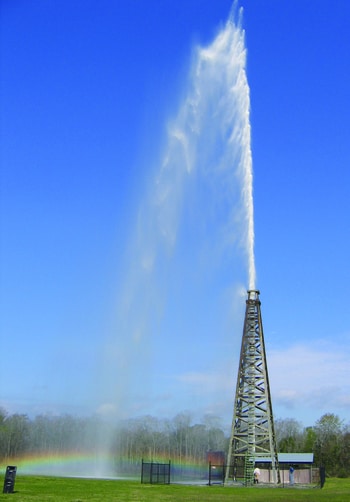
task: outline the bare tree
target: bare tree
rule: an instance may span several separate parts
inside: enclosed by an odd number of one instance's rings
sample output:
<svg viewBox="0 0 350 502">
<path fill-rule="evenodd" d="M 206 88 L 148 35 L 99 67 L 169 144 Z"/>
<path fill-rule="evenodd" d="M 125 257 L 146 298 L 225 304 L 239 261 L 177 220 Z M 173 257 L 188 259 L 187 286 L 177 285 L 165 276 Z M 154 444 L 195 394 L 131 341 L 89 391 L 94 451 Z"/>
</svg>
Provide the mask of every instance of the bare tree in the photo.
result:
<svg viewBox="0 0 350 502">
<path fill-rule="evenodd" d="M 287 418 L 285 419 L 277 419 L 275 422 L 275 430 L 277 446 L 278 451 L 286 453 L 295 452 L 301 452 L 304 442 L 304 432 L 302 424 L 296 420 L 292 418 Z"/>
</svg>

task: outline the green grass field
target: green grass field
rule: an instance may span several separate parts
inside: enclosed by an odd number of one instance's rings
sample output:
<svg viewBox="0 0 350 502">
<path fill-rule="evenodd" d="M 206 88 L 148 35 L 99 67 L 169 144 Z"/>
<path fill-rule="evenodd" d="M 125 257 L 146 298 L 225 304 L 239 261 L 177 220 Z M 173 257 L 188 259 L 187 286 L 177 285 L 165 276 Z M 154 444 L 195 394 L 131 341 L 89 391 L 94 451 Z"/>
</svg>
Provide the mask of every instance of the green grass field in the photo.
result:
<svg viewBox="0 0 350 502">
<path fill-rule="evenodd" d="M 148 502 L 179 501 L 183 502 L 252 501 L 276 502 L 287 501 L 344 502 L 350 501 L 350 479 L 327 479 L 324 489 L 314 488 L 301 489 L 297 487 L 289 488 L 268 488 L 263 486 L 246 488 L 242 487 L 203 486 L 163 485 L 148 485 L 135 481 L 104 480 L 73 478 L 62 478 L 39 476 L 27 476 L 17 475 L 14 494 L 0 494 L 0 500 L 27 502 L 27 501 L 48 502 L 56 501 L 65 502 L 84 502 L 88 501 L 101 502 L 117 501 Z M 1 478 L 1 492 L 3 484 L 3 478 Z"/>
<path fill-rule="evenodd" d="M 283 501 L 297 501 L 302 500 L 319 502 L 326 501 L 350 501 L 350 479 L 327 479 L 324 489 L 314 488 L 268 488 L 263 486 L 246 488 L 240 487 L 204 486 L 164 485 L 148 485 L 135 481 L 104 480 L 73 478 L 61 478 L 41 476 L 17 476 L 14 493 L 8 494 L 0 493 L 0 500 L 18 501 L 22 502 L 33 501 L 43 502 L 50 501 L 75 502 L 99 501 L 107 502 L 111 501 L 156 502 L 177 500 L 183 502 L 204 502 L 233 501 L 262 501 L 266 502 Z M 3 484 L 3 477 L 1 483 L 1 492 Z"/>
</svg>

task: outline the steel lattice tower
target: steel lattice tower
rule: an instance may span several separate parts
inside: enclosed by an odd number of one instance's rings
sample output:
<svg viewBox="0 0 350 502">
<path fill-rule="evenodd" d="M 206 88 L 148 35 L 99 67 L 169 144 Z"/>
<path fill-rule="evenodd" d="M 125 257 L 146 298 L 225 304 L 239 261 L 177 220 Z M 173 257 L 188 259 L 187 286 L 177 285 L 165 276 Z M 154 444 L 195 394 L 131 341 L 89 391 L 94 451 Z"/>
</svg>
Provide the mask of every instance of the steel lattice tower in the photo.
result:
<svg viewBox="0 0 350 502">
<path fill-rule="evenodd" d="M 247 299 L 236 389 L 234 411 L 228 455 L 225 483 L 231 478 L 242 477 L 247 485 L 253 484 L 253 474 L 255 461 L 267 459 L 271 462 L 272 474 L 272 480 L 275 484 L 280 482 L 271 400 L 262 323 L 260 306 L 259 291 L 255 290 L 249 290 Z"/>
</svg>

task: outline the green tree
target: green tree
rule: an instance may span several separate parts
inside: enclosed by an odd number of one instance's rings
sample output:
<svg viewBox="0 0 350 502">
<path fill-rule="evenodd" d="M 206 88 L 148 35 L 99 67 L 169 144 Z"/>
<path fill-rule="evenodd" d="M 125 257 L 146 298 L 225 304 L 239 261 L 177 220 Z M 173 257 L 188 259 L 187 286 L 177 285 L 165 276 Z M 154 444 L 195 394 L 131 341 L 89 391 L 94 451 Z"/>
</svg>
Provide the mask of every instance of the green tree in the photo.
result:
<svg viewBox="0 0 350 502">
<path fill-rule="evenodd" d="M 350 474 L 350 432 L 349 430 L 345 430 L 342 436 L 342 439 L 340 447 L 340 462 L 338 476 L 341 477 L 348 477 Z"/>
<path fill-rule="evenodd" d="M 316 433 L 314 427 L 307 427 L 304 432 L 304 436 L 303 451 L 306 452 L 314 452 L 316 439 Z"/>
<path fill-rule="evenodd" d="M 337 476 L 340 465 L 341 446 L 342 438 L 342 422 L 338 416 L 331 413 L 324 414 L 316 423 L 314 430 L 316 435 L 315 446 L 314 445 L 315 453 L 315 461 L 326 467 L 326 472 L 330 475 Z"/>
</svg>

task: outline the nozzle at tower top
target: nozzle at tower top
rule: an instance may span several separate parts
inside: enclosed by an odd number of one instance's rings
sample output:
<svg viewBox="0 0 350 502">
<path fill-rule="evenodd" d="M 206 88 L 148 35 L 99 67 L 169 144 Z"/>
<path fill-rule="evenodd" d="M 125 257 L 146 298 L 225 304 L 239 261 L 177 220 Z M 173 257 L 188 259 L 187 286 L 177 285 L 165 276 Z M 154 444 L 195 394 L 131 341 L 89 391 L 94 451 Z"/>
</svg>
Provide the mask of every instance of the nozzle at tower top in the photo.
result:
<svg viewBox="0 0 350 502">
<path fill-rule="evenodd" d="M 260 291 L 258 290 L 249 290 L 247 291 L 248 295 L 248 300 L 259 300 Z"/>
</svg>

